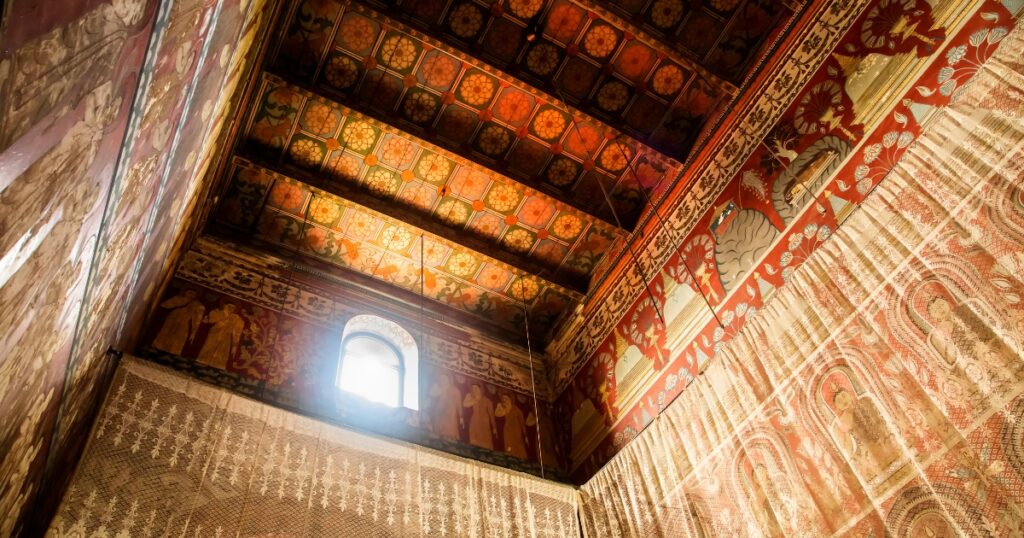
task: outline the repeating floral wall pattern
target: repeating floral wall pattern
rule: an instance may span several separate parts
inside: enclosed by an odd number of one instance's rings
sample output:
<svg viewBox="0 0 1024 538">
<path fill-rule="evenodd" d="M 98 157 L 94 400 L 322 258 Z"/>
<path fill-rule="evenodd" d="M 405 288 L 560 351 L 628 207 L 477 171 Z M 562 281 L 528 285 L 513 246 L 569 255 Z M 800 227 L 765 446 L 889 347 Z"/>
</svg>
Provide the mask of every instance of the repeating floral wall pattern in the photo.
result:
<svg viewBox="0 0 1024 538">
<path fill-rule="evenodd" d="M 583 522 L 588 536 L 1018 536 L 1024 530 L 1022 444 L 1018 426 L 1024 406 L 1024 310 L 1021 302 L 1024 222 L 1024 62 L 1024 31 L 975 30 L 969 41 L 977 47 L 994 36 L 1001 49 L 985 65 L 973 65 L 977 79 L 953 93 L 953 105 L 937 110 L 885 180 L 829 241 L 790 275 L 789 281 L 715 356 L 695 382 L 583 488 Z"/>
<path fill-rule="evenodd" d="M 920 121 L 930 110 L 948 103 L 957 83 L 963 84 L 997 48 L 1014 20 L 1015 5 L 980 3 L 968 8 L 957 2 L 928 5 L 873 3 L 852 23 L 852 28 L 752 153 L 662 269 L 652 277 L 648 291 L 632 305 L 560 399 L 562 416 L 571 417 L 573 465 L 582 481 L 649 422 L 686 386 L 726 340 L 732 338 L 777 290 L 788 283 L 796 267 L 829 238 L 892 167 L 920 132 Z M 938 19 L 953 27 L 956 35 L 947 39 Z M 647 358 L 633 361 L 630 350 Z"/>
<path fill-rule="evenodd" d="M 0 354 L 0 399 L 6 411 L 0 431 L 2 495 L 0 499 L 0 535 L 26 531 L 24 523 L 42 524 L 57 502 L 52 494 L 33 507 L 34 497 L 41 479 L 57 492 L 65 485 L 106 379 L 112 374 L 106 349 L 128 345 L 121 326 L 135 324 L 173 255 L 171 247 L 186 226 L 191 203 L 204 172 L 192 166 L 209 159 L 211 145 L 203 147 L 216 122 L 223 121 L 253 48 L 243 32 L 260 26 L 267 2 L 203 1 L 158 2 L 119 0 L 112 2 L 50 3 L 14 2 L 6 12 L 0 88 L 0 145 L 5 174 L 0 183 L 2 234 L 0 272 L 4 310 L 0 327 L 6 339 Z M 128 303 L 136 308 L 134 320 L 126 323 Z M 186 136 L 191 149 L 177 143 Z"/>
<path fill-rule="evenodd" d="M 395 442 L 372 438 L 274 409 L 130 358 L 121 364 L 74 480 L 49 531 L 49 536 L 149 535 L 155 533 L 224 536 L 488 536 L 554 538 L 579 537 L 575 489 Z"/>
</svg>

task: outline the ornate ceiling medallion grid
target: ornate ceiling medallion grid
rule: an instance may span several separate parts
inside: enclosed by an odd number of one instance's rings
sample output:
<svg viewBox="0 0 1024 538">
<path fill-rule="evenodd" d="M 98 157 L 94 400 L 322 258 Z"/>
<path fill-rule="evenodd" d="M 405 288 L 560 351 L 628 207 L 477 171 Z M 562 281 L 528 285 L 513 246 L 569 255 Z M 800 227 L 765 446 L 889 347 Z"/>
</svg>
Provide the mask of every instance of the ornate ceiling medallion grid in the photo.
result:
<svg viewBox="0 0 1024 538">
<path fill-rule="evenodd" d="M 587 102 L 602 103 L 606 112 L 588 105 L 586 110 L 605 117 L 589 116 L 575 111 L 581 132 L 570 129 L 569 109 L 548 94 L 512 77 L 477 64 L 475 59 L 360 5 L 324 7 L 300 3 L 278 55 L 275 70 L 292 79 L 377 116 L 509 176 L 569 200 L 580 209 L 610 222 L 611 216 L 604 200 L 595 195 L 597 180 L 607 186 L 627 227 L 637 220 L 647 198 L 658 199 L 663 177 L 676 178 L 680 172 L 680 163 L 649 147 L 647 137 L 631 132 L 625 115 L 608 115 L 619 108 L 627 116 L 640 99 L 636 94 L 637 85 L 664 93 L 661 106 L 678 109 L 683 100 L 699 101 L 710 110 L 722 95 L 698 97 L 689 90 L 706 83 L 696 79 L 691 69 L 670 63 L 650 47 L 631 41 L 618 47 L 617 64 L 610 62 L 603 92 L 596 84 L 587 94 Z M 646 121 L 660 116 L 641 110 L 633 115 Z M 529 65 L 531 54 L 526 50 L 521 59 Z M 626 146 L 627 161 L 615 142 Z M 319 58 L 316 63 L 300 60 L 312 55 Z M 548 62 L 535 52 L 533 62 Z M 641 172 L 638 178 L 630 172 L 630 166 Z M 696 136 L 699 126 L 685 135 Z M 619 127 L 631 135 L 622 138 Z M 378 88 L 370 95 L 366 88 Z"/>
</svg>

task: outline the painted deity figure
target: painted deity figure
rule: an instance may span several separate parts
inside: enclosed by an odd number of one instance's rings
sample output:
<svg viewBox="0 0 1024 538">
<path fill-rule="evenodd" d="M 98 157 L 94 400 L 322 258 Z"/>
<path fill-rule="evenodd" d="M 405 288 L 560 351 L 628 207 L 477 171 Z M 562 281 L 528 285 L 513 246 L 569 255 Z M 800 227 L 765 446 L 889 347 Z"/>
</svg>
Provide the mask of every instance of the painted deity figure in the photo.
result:
<svg viewBox="0 0 1024 538">
<path fill-rule="evenodd" d="M 460 439 L 460 429 L 463 424 L 462 407 L 461 409 L 462 396 L 461 392 L 448 373 L 443 373 L 437 377 L 430 390 L 430 395 L 433 400 L 433 406 L 431 410 L 431 425 L 434 433 L 442 437 L 456 440 Z"/>
<path fill-rule="evenodd" d="M 879 477 L 895 462 L 900 459 L 900 450 L 887 427 L 885 421 L 874 402 L 867 396 L 857 397 L 842 387 L 834 393 L 834 403 L 836 415 L 833 430 L 839 444 L 856 468 L 863 474 L 865 479 L 870 482 Z"/>
<path fill-rule="evenodd" d="M 505 421 L 503 429 L 504 445 L 504 451 L 520 459 L 527 459 L 525 440 L 527 436 L 525 419 L 523 413 L 514 403 L 508 394 L 503 394 L 500 399 L 495 412 L 496 417 L 504 417 Z"/>
<path fill-rule="evenodd" d="M 928 299 L 926 308 L 931 326 L 928 336 L 928 344 L 947 365 L 962 372 L 971 383 L 986 393 L 992 392 L 991 382 L 1000 379 L 1013 379 L 1020 365 L 1013 353 L 988 325 L 971 310 L 970 306 L 962 303 L 955 306 L 940 294 L 935 294 Z"/>
<path fill-rule="evenodd" d="M 463 407 L 471 409 L 469 425 L 469 443 L 487 449 L 494 449 L 493 439 L 497 434 L 494 412 L 494 405 L 491 399 L 484 394 L 479 384 L 473 384 L 469 392 L 463 401 Z"/>
<path fill-rule="evenodd" d="M 751 488 L 753 496 L 752 503 L 753 514 L 760 532 L 765 536 L 774 537 L 785 536 L 778 522 L 777 517 L 784 517 L 784 514 L 777 514 L 771 503 L 774 497 L 777 503 L 782 498 L 777 495 L 772 478 L 763 464 L 757 463 L 752 470 L 752 480 Z"/>
<path fill-rule="evenodd" d="M 536 416 L 533 412 L 529 412 L 526 419 L 526 426 L 541 428 L 539 433 L 540 439 L 541 459 L 546 466 L 557 466 L 559 452 L 557 443 L 555 441 L 555 435 L 550 416 L 546 413 L 541 416 L 539 423 Z"/>
<path fill-rule="evenodd" d="M 198 356 L 198 362 L 222 369 L 226 369 L 228 361 L 236 350 L 244 328 L 244 320 L 235 313 L 237 306 L 229 303 L 211 312 L 204 321 L 212 325 Z"/>
<path fill-rule="evenodd" d="M 194 339 L 204 316 L 205 308 L 202 303 L 197 300 L 196 290 L 188 289 L 181 294 L 164 301 L 160 306 L 165 309 L 170 309 L 158 333 L 152 342 L 153 348 L 177 355 L 181 355 L 184 346 Z"/>
</svg>

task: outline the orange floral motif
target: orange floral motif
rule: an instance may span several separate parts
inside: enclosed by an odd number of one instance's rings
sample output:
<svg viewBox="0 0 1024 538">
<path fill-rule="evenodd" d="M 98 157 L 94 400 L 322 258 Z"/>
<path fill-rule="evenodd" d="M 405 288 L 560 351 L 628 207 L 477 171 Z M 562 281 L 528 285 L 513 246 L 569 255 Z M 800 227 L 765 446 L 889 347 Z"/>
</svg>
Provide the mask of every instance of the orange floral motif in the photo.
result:
<svg viewBox="0 0 1024 538">
<path fill-rule="evenodd" d="M 627 157 L 631 156 L 631 151 L 629 147 L 618 142 L 610 142 L 601 153 L 600 162 L 603 167 L 611 171 L 619 171 L 625 168 L 628 164 Z"/>
<path fill-rule="evenodd" d="M 567 42 L 573 38 L 583 19 L 583 11 L 571 4 L 567 3 L 560 3 L 551 10 L 548 16 L 545 32 L 562 42 Z"/>
<path fill-rule="evenodd" d="M 313 197 L 310 208 L 310 217 L 317 222 L 324 224 L 329 224 L 333 222 L 340 216 L 341 210 L 339 204 L 335 201 L 321 196 Z"/>
<path fill-rule="evenodd" d="M 459 251 L 452 254 L 448 261 L 447 266 L 450 271 L 456 276 L 463 277 L 468 277 L 476 270 L 476 260 L 468 253 Z"/>
<path fill-rule="evenodd" d="M 379 239 L 379 243 L 387 249 L 397 252 L 402 251 L 408 247 L 413 237 L 406 228 L 402 226 L 389 225 L 382 232 Z"/>
<path fill-rule="evenodd" d="M 295 209 L 302 203 L 305 197 L 305 192 L 300 188 L 295 185 L 284 182 L 278 182 L 275 186 L 270 195 L 270 203 L 274 206 L 283 209 Z"/>
<path fill-rule="evenodd" d="M 548 181 L 557 186 L 563 187 L 571 183 L 575 178 L 578 171 L 578 165 L 570 159 L 563 158 L 554 160 L 549 167 L 546 174 Z"/>
<path fill-rule="evenodd" d="M 376 231 L 378 221 L 366 212 L 355 210 L 346 219 L 347 224 L 346 233 L 356 239 L 365 239 L 373 236 Z"/>
<path fill-rule="evenodd" d="M 403 112 L 408 119 L 416 123 L 423 123 L 433 118 L 437 110 L 439 102 L 434 96 L 428 93 L 420 91 L 413 93 L 406 98 L 402 106 Z"/>
<path fill-rule="evenodd" d="M 414 156 L 416 149 L 414 144 L 404 139 L 393 136 L 386 139 L 381 148 L 381 160 L 385 163 L 395 166 L 401 166 L 408 161 Z"/>
<path fill-rule="evenodd" d="M 647 73 L 650 66 L 654 59 L 654 52 L 648 47 L 640 43 L 633 41 L 627 45 L 620 54 L 616 64 L 620 72 L 627 77 L 635 80 L 644 77 Z"/>
<path fill-rule="evenodd" d="M 512 13 L 518 17 L 525 19 L 533 17 L 540 9 L 542 5 L 542 0 L 509 0 L 507 6 Z"/>
<path fill-rule="evenodd" d="M 607 57 L 613 51 L 617 41 L 617 37 L 615 32 L 611 27 L 604 25 L 594 25 L 587 33 L 584 39 L 584 49 L 591 55 L 599 59 Z"/>
<path fill-rule="evenodd" d="M 497 156 L 506 150 L 511 142 L 511 136 L 508 131 L 496 125 L 488 125 L 483 128 L 478 136 L 478 144 L 482 152 L 491 156 Z"/>
<path fill-rule="evenodd" d="M 428 239 L 424 239 L 423 255 L 424 257 L 423 261 L 425 265 L 436 266 L 440 264 L 451 249 L 445 245 Z"/>
<path fill-rule="evenodd" d="M 370 191 L 379 195 L 388 195 L 393 194 L 395 187 L 395 177 L 393 173 L 385 169 L 376 169 L 369 174 L 366 179 L 366 184 Z"/>
<path fill-rule="evenodd" d="M 330 159 L 327 166 L 328 170 L 332 172 L 335 177 L 351 180 L 356 179 L 361 168 L 361 160 L 351 155 L 343 154 L 337 154 Z"/>
<path fill-rule="evenodd" d="M 421 183 L 417 182 L 409 185 L 403 190 L 399 197 L 404 202 L 420 209 L 426 210 L 430 208 L 434 200 L 434 194 L 436 190 Z"/>
<path fill-rule="evenodd" d="M 525 119 L 532 109 L 532 103 L 529 97 L 525 94 L 521 92 L 513 90 L 505 90 L 496 103 L 494 111 L 496 116 L 510 123 L 515 124 Z"/>
<path fill-rule="evenodd" d="M 572 240 L 576 238 L 582 230 L 582 221 L 576 216 L 569 214 L 561 214 L 554 222 L 551 227 L 552 234 L 564 240 Z"/>
<path fill-rule="evenodd" d="M 309 139 L 301 138 L 293 142 L 289 149 L 289 155 L 294 162 L 300 165 L 310 167 L 318 166 L 324 155 L 324 151 L 322 147 L 313 140 Z"/>
<path fill-rule="evenodd" d="M 380 56 L 383 64 L 386 66 L 396 70 L 402 70 L 410 68 L 415 60 L 417 55 L 416 46 L 412 39 L 404 36 L 391 36 L 382 43 L 380 50 Z"/>
<path fill-rule="evenodd" d="M 348 56 L 338 55 L 330 59 L 327 64 L 325 71 L 325 76 L 328 82 L 333 86 L 339 89 L 347 89 L 355 84 L 359 75 L 359 68 L 355 61 Z"/>
<path fill-rule="evenodd" d="M 550 202 L 538 196 L 531 196 L 524 204 L 519 213 L 520 218 L 524 223 L 538 228 L 543 227 L 554 212 L 556 208 Z"/>
<path fill-rule="evenodd" d="M 339 119 L 332 108 L 320 102 L 313 102 L 307 106 L 303 116 L 303 128 L 312 133 L 321 136 L 327 136 L 332 134 L 337 127 Z"/>
<path fill-rule="evenodd" d="M 456 35 L 463 38 L 471 38 L 477 34 L 482 26 L 483 18 L 480 10 L 471 4 L 464 3 L 459 5 L 449 13 L 449 26 Z"/>
<path fill-rule="evenodd" d="M 377 34 L 376 28 L 372 22 L 366 18 L 355 14 L 347 14 L 341 24 L 338 33 L 339 39 L 342 45 L 346 48 L 355 52 L 363 52 L 368 50 L 372 46 Z"/>
<path fill-rule="evenodd" d="M 362 152 L 370 149 L 376 138 L 376 134 L 371 124 L 365 121 L 355 121 L 347 124 L 342 131 L 342 140 L 349 149 Z"/>
<path fill-rule="evenodd" d="M 452 225 L 460 225 L 466 222 L 469 216 L 469 210 L 465 204 L 449 199 L 440 203 L 435 214 L 445 222 Z"/>
<path fill-rule="evenodd" d="M 545 140 L 553 140 L 558 138 L 564 131 L 566 124 L 565 118 L 561 113 L 554 109 L 546 109 L 537 114 L 533 121 L 533 128 L 535 133 L 541 138 Z"/>
<path fill-rule="evenodd" d="M 478 106 L 484 105 L 491 99 L 496 89 L 496 83 L 489 77 L 480 73 L 475 73 L 466 77 L 462 82 L 459 89 L 461 95 L 464 101 L 471 105 Z"/>
<path fill-rule="evenodd" d="M 496 238 L 503 227 L 504 220 L 490 213 L 486 213 L 476 216 L 469 228 L 481 236 Z"/>
<path fill-rule="evenodd" d="M 450 186 L 453 193 L 468 199 L 476 199 L 482 194 L 486 186 L 490 181 L 490 177 L 486 174 L 481 172 L 463 167 L 460 173 L 457 173 Z"/>
<path fill-rule="evenodd" d="M 486 264 L 476 279 L 478 283 L 488 288 L 498 290 L 505 286 L 511 277 L 510 272 L 492 264 Z"/>
<path fill-rule="evenodd" d="M 487 196 L 486 200 L 489 206 L 502 213 L 506 213 L 514 209 L 518 204 L 520 200 L 520 194 L 516 188 L 507 184 L 496 184 L 491 189 Z"/>
<path fill-rule="evenodd" d="M 509 296 L 514 299 L 520 301 L 531 301 L 536 297 L 539 291 L 539 284 L 534 278 L 519 278 L 511 285 L 509 292 Z"/>
<path fill-rule="evenodd" d="M 605 84 L 599 89 L 596 97 L 598 106 L 604 110 L 610 112 L 615 112 L 622 109 L 625 105 L 628 95 L 628 88 L 622 83 L 618 81 L 612 81 Z"/>
<path fill-rule="evenodd" d="M 558 51 L 553 45 L 546 43 L 539 43 L 530 49 L 527 55 L 527 67 L 534 73 L 541 76 L 547 76 L 554 72 L 559 60 Z"/>
<path fill-rule="evenodd" d="M 503 244 L 511 250 L 518 253 L 523 253 L 529 250 L 533 243 L 534 237 L 529 231 L 521 228 L 516 228 L 507 233 L 502 240 Z"/>
<path fill-rule="evenodd" d="M 427 57 L 423 63 L 420 71 L 426 84 L 439 89 L 447 89 L 451 84 L 458 72 L 460 66 L 457 60 L 439 52 Z"/>
<path fill-rule="evenodd" d="M 683 82 L 683 71 L 678 67 L 674 65 L 664 65 L 657 70 L 654 75 L 652 81 L 652 85 L 655 92 L 660 95 L 667 96 L 671 95 L 679 90 Z"/>
<path fill-rule="evenodd" d="M 447 177 L 451 170 L 452 162 L 438 154 L 428 154 L 421 159 L 417 166 L 417 173 L 424 179 L 434 183 L 438 183 L 442 181 Z"/>
<path fill-rule="evenodd" d="M 666 29 L 670 28 L 676 25 L 681 19 L 683 11 L 683 6 L 680 0 L 655 0 L 650 11 L 651 18 L 655 26 L 659 28 Z"/>
</svg>

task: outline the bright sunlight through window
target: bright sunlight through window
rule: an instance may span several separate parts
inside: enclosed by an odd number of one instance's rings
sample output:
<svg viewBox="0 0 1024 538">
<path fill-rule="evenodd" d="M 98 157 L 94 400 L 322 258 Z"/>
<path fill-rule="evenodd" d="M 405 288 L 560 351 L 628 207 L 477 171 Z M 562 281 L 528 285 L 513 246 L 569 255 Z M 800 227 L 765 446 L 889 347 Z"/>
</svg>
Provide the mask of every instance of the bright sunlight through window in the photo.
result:
<svg viewBox="0 0 1024 538">
<path fill-rule="evenodd" d="M 416 342 L 406 330 L 394 322 L 373 315 L 360 315 L 350 319 L 343 332 L 340 361 L 336 385 L 342 391 L 386 406 L 418 409 L 418 381 L 417 376 L 418 348 Z"/>
<path fill-rule="evenodd" d="M 357 334 L 347 338 L 344 347 L 339 386 L 341 390 L 361 396 L 365 399 L 393 407 L 401 406 L 402 378 L 400 357 L 394 347 L 375 335 Z"/>
</svg>

